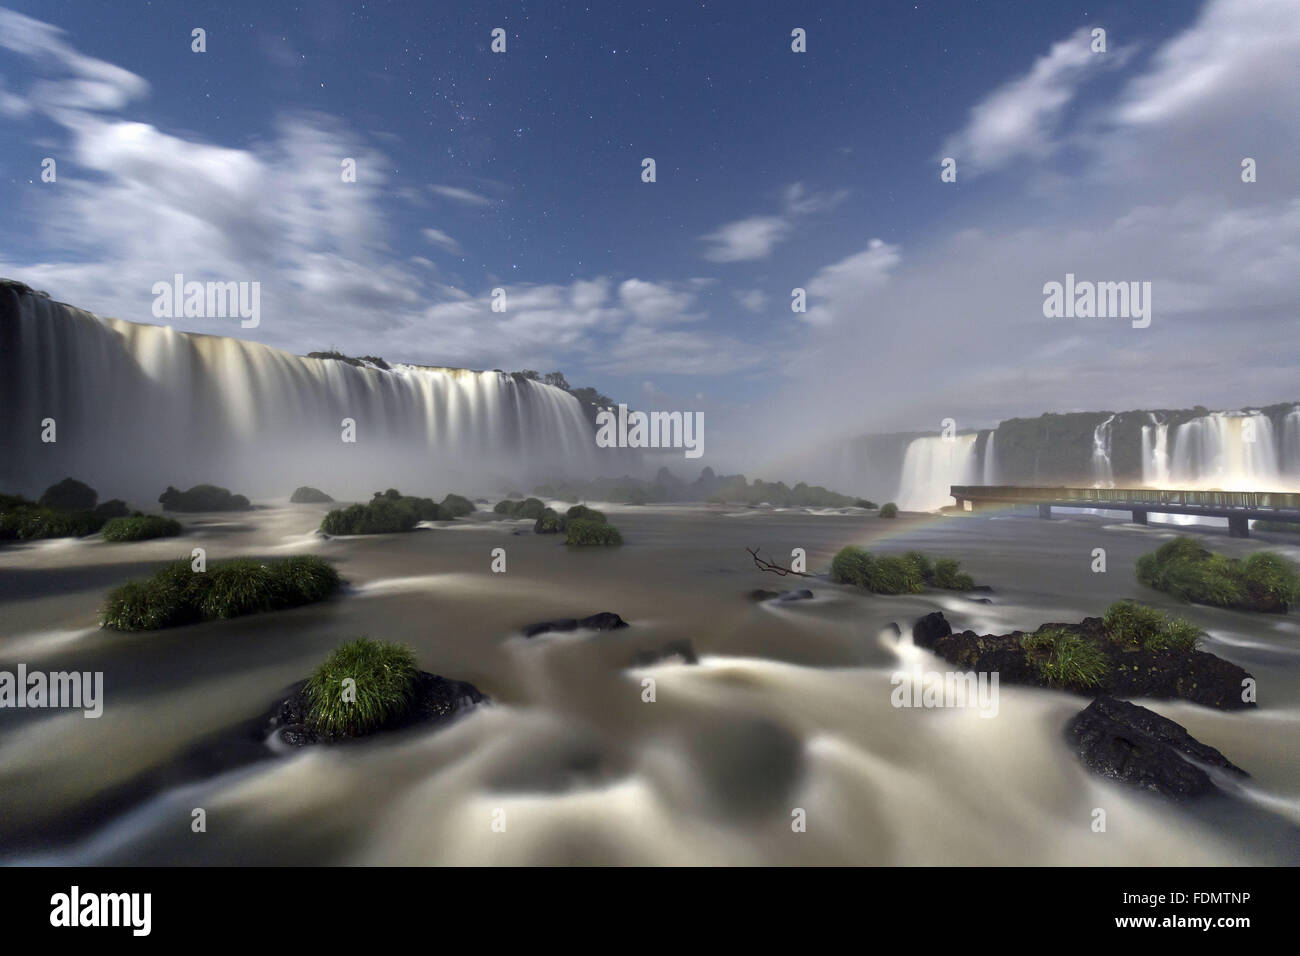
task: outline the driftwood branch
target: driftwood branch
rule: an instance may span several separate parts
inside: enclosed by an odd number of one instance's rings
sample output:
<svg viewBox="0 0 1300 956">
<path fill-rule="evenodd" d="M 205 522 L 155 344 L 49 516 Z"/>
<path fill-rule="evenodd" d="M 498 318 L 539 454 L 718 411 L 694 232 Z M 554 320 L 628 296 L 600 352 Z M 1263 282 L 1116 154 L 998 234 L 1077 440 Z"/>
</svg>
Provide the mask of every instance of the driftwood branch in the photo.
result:
<svg viewBox="0 0 1300 956">
<path fill-rule="evenodd" d="M 752 556 L 755 564 L 760 570 L 774 573 L 780 576 L 794 575 L 808 577 L 814 576 L 804 572 L 799 572 L 761 558 L 759 552 L 761 549 L 746 548 L 747 552 Z"/>
</svg>

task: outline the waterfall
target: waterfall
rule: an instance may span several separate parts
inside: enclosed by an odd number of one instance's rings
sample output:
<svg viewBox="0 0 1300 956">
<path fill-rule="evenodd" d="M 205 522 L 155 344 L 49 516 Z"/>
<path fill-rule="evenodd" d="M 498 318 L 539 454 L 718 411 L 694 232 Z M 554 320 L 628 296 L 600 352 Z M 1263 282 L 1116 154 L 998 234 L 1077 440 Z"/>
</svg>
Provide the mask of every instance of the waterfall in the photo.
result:
<svg viewBox="0 0 1300 956">
<path fill-rule="evenodd" d="M 389 486 L 424 494 L 519 483 L 565 474 L 589 474 L 627 467 L 625 450 L 596 448 L 593 429 L 576 398 L 562 390 L 502 373 L 397 365 L 390 371 L 298 356 L 253 342 L 104 318 L 39 296 L 0 289 L 0 491 L 38 494 L 46 485 L 69 475 L 88 481 L 106 497 L 116 495 L 146 506 L 166 487 L 211 482 L 251 496 L 279 497 L 306 483 L 340 497 L 360 497 Z M 54 420 L 56 442 L 42 442 L 43 421 Z M 355 444 L 343 441 L 343 420 L 355 421 Z"/>
<path fill-rule="evenodd" d="M 1141 435 L 1141 460 L 1143 485 L 1166 488 L 1170 487 L 1170 465 L 1168 445 L 1168 424 L 1159 422 L 1154 413 L 1148 413 L 1151 424 L 1142 426 Z"/>
<path fill-rule="evenodd" d="M 1170 478 L 1177 487 L 1202 487 L 1232 490 L 1265 490 L 1282 488 L 1283 483 L 1279 467 L 1280 457 L 1273 424 L 1267 416 L 1251 412 L 1216 412 L 1185 423 L 1176 429 Z"/>
<path fill-rule="evenodd" d="M 900 509 L 915 511 L 930 511 L 954 503 L 949 491 L 951 485 L 976 483 L 979 472 L 976 450 L 978 433 L 945 438 L 939 436 L 916 438 L 908 446 L 904 457 L 900 488 L 894 499 Z"/>
<path fill-rule="evenodd" d="M 1114 487 L 1114 480 L 1111 459 L 1111 427 L 1117 415 L 1113 414 L 1094 429 L 1091 467 L 1094 487 Z"/>
<path fill-rule="evenodd" d="M 1300 477 L 1300 405 L 1288 412 L 1283 421 L 1283 433 L 1281 447 L 1281 466 L 1284 474 L 1293 479 Z"/>
<path fill-rule="evenodd" d="M 988 433 L 984 449 L 982 472 L 982 482 L 986 485 L 998 485 L 998 472 L 996 459 L 995 446 L 996 429 L 992 429 Z"/>
</svg>

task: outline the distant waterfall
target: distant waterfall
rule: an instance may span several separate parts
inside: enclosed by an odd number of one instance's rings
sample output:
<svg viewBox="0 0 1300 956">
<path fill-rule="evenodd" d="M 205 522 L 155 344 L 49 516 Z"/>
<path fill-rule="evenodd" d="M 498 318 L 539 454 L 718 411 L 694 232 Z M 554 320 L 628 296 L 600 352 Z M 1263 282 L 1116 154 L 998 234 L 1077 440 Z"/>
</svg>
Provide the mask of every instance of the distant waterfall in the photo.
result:
<svg viewBox="0 0 1300 956">
<path fill-rule="evenodd" d="M 1094 429 L 1091 463 L 1092 476 L 1095 487 L 1114 487 L 1114 479 L 1111 458 L 1111 427 L 1117 415 L 1113 414 Z"/>
<path fill-rule="evenodd" d="M 1281 460 L 1283 472 L 1288 476 L 1300 477 L 1300 405 L 1286 414 L 1283 423 L 1283 432 L 1281 448 Z"/>
<path fill-rule="evenodd" d="M 1170 466 L 1168 444 L 1169 424 L 1159 422 L 1154 414 L 1148 413 L 1152 424 L 1142 426 L 1141 435 L 1141 460 L 1143 485 L 1170 488 Z"/>
<path fill-rule="evenodd" d="M 901 510 L 927 511 L 954 504 L 949 491 L 951 485 L 977 483 L 979 473 L 979 464 L 976 452 L 978 433 L 945 438 L 940 436 L 916 438 L 908 446 L 903 460 L 900 488 L 894 499 Z"/>
<path fill-rule="evenodd" d="M 982 481 L 984 485 L 998 485 L 998 474 L 995 445 L 996 429 L 989 431 L 985 444 L 982 469 L 983 474 Z"/>
<path fill-rule="evenodd" d="M 364 496 L 388 486 L 425 494 L 519 483 L 562 474 L 591 474 L 627 466 L 601 455 L 625 452 L 595 447 L 594 432 L 577 399 L 562 390 L 500 373 L 396 365 L 391 371 L 302 357 L 251 342 L 105 318 L 38 296 L 0 288 L 0 491 L 38 494 L 48 484 L 70 475 L 94 484 L 101 492 L 149 505 L 166 486 L 212 482 L 252 496 L 278 497 L 305 483 L 339 496 Z M 42 442 L 43 421 L 55 422 L 57 442 Z M 355 422 L 355 444 L 342 441 L 344 419 Z"/>
<path fill-rule="evenodd" d="M 1177 487 L 1213 487 L 1231 490 L 1264 490 L 1282 487 L 1281 459 L 1272 421 L 1263 414 L 1217 412 L 1190 421 L 1178 427 L 1175 434 L 1170 478 Z"/>
</svg>

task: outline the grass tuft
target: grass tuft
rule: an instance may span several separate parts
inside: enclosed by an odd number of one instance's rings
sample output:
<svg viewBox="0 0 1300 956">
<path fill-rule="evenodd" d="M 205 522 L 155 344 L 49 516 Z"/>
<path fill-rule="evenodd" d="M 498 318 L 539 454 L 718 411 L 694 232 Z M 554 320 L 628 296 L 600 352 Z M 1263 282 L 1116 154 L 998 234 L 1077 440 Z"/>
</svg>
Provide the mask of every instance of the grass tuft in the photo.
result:
<svg viewBox="0 0 1300 956">
<path fill-rule="evenodd" d="M 108 520 L 102 528 L 102 535 L 107 540 L 115 542 L 126 542 L 178 536 L 182 530 L 180 523 L 171 518 L 153 515 L 138 515 L 131 517 L 119 517 Z"/>
<path fill-rule="evenodd" d="M 308 723 L 314 732 L 325 737 L 354 737 L 372 733 L 406 718 L 412 710 L 419 671 L 412 650 L 401 645 L 372 640 L 364 636 L 335 649 L 310 677 L 305 687 Z M 354 685 L 344 685 L 350 679 Z"/>
</svg>

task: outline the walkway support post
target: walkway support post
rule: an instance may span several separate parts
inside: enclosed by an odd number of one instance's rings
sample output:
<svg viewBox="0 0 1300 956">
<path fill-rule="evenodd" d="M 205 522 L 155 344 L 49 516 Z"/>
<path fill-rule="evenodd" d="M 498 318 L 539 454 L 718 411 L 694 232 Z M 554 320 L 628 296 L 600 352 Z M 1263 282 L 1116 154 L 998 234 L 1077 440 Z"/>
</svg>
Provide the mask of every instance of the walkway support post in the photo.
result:
<svg viewBox="0 0 1300 956">
<path fill-rule="evenodd" d="M 1249 538 L 1249 519 L 1245 517 L 1230 516 L 1228 519 L 1229 533 L 1230 537 Z"/>
<path fill-rule="evenodd" d="M 1051 504 L 1039 504 L 1038 509 L 1039 519 L 1051 519 Z"/>
<path fill-rule="evenodd" d="M 1132 520 L 1134 524 L 1147 525 L 1148 523 L 1148 512 L 1144 510 L 1135 510 L 1132 511 Z"/>
</svg>

